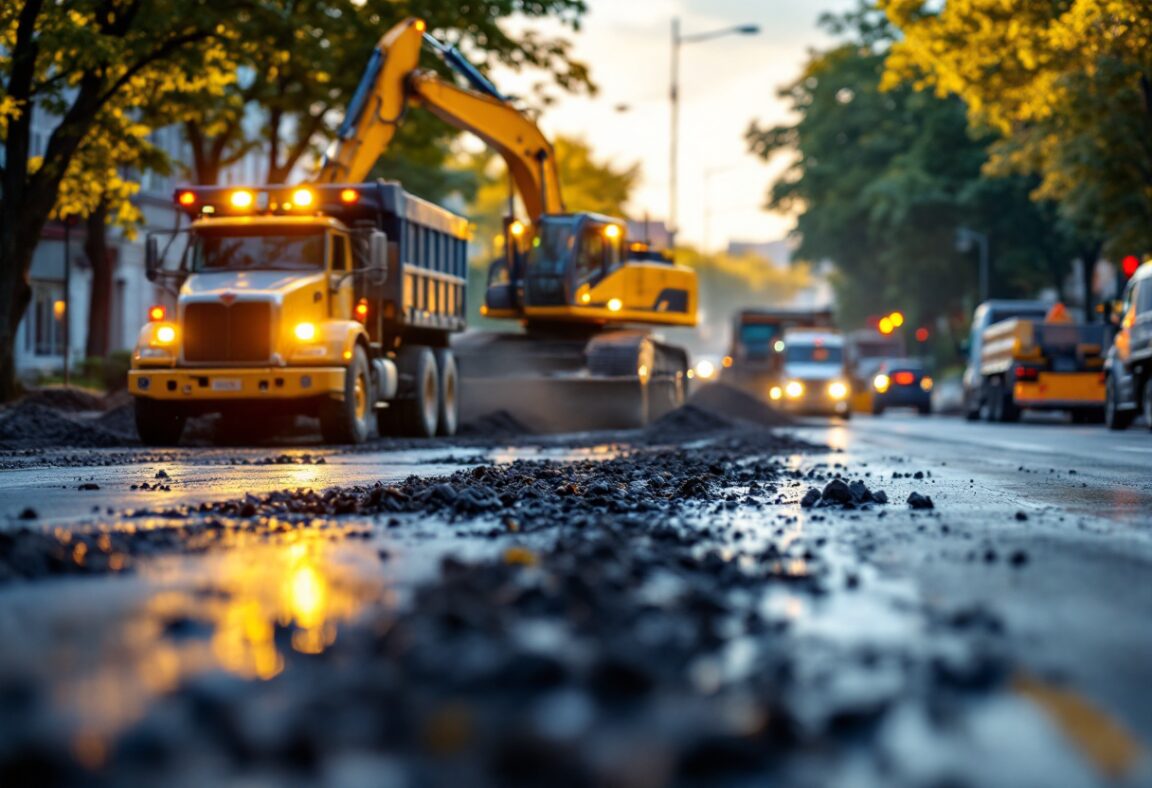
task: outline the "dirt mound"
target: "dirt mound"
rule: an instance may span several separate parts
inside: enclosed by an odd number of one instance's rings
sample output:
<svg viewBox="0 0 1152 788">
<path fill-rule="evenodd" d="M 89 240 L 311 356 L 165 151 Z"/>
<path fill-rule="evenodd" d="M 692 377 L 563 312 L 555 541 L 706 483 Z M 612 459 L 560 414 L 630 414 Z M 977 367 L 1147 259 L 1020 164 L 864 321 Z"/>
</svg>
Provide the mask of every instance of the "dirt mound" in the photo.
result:
<svg viewBox="0 0 1152 788">
<path fill-rule="evenodd" d="M 712 383 L 702 387 L 689 398 L 686 404 L 667 413 L 648 426 L 645 431 L 649 436 L 660 439 L 678 439 L 691 435 L 727 430 L 748 424 L 771 428 L 790 425 L 793 421 L 790 417 L 740 389 L 721 383 Z"/>
<path fill-rule="evenodd" d="M 767 427 L 776 427 L 789 426 L 794 423 L 791 417 L 760 399 L 740 389 L 724 383 L 710 383 L 699 388 L 688 400 L 688 405 L 731 421 L 752 423 Z"/>
<path fill-rule="evenodd" d="M 488 437 L 508 437 L 528 435 L 532 434 L 531 430 L 506 410 L 498 410 L 460 425 L 457 434 L 465 436 Z"/>
<path fill-rule="evenodd" d="M 101 411 L 105 409 L 105 399 L 100 395 L 82 388 L 58 386 L 53 386 L 32 390 L 22 399 L 22 403 L 32 404 L 65 412 Z"/>
<path fill-rule="evenodd" d="M 647 427 L 646 432 L 650 435 L 662 438 L 670 438 L 699 433 L 706 433 L 730 429 L 735 426 L 734 422 L 717 414 L 691 404 L 687 404 L 665 414 Z"/>
<path fill-rule="evenodd" d="M 131 440 L 125 436 L 110 431 L 92 420 L 87 421 L 68 417 L 59 410 L 24 400 L 13 406 L 0 411 L 0 446 L 7 448 L 44 448 L 66 446 L 89 448 L 115 447 L 130 444 Z"/>
<path fill-rule="evenodd" d="M 131 401 L 111 409 L 96 419 L 94 423 L 101 428 L 108 431 L 133 440 L 138 440 L 135 423 L 134 406 Z"/>
</svg>

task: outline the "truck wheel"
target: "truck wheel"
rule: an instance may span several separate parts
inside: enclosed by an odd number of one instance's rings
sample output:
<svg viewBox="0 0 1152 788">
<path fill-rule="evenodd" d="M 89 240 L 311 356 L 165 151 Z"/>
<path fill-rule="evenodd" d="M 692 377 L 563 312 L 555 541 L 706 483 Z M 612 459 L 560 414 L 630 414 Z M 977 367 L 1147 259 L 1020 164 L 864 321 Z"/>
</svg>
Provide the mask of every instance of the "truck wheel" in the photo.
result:
<svg viewBox="0 0 1152 788">
<path fill-rule="evenodd" d="M 1021 409 L 1017 406 L 1014 400 L 1011 388 L 1005 387 L 1002 394 L 1002 398 L 998 420 L 1007 423 L 1020 421 Z"/>
<path fill-rule="evenodd" d="M 402 381 L 401 390 L 403 397 L 392 402 L 387 409 L 378 412 L 378 426 L 381 435 L 391 435 L 430 438 L 436 435 L 438 423 L 439 399 L 439 378 L 435 356 L 429 347 L 413 345 L 403 348 L 397 361 Z"/>
<path fill-rule="evenodd" d="M 178 444 L 186 422 L 186 415 L 176 406 L 167 402 L 137 396 L 134 402 L 134 408 L 136 428 L 142 443 L 151 446 L 172 446 Z"/>
<path fill-rule="evenodd" d="M 997 383 L 988 385 L 982 407 L 986 420 L 993 423 L 1001 421 L 1002 417 L 1003 396 L 1001 386 Z"/>
<path fill-rule="evenodd" d="M 366 354 L 361 346 L 354 348 L 352 360 L 346 370 L 343 400 L 329 399 L 323 402 L 320 409 L 321 434 L 326 442 L 341 444 L 359 444 L 367 439 L 369 431 L 369 416 L 374 406 L 374 399 Z"/>
<path fill-rule="evenodd" d="M 1105 424 L 1109 430 L 1120 431 L 1126 429 L 1131 423 L 1134 417 L 1134 412 L 1120 409 L 1116 389 L 1114 377 L 1109 376 L 1106 386 L 1106 391 L 1104 417 Z"/>
<path fill-rule="evenodd" d="M 439 377 L 436 435 L 449 436 L 455 435 L 457 430 L 459 413 L 459 399 L 458 370 L 454 355 L 450 349 L 444 348 L 435 350 L 435 359 Z"/>
</svg>

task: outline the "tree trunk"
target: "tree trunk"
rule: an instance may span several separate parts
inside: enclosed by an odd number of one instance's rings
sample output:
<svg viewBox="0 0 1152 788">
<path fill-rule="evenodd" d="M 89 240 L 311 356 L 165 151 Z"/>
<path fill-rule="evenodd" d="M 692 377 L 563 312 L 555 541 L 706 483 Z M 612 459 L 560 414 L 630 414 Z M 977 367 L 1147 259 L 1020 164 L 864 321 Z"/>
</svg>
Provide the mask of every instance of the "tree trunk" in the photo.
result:
<svg viewBox="0 0 1152 788">
<path fill-rule="evenodd" d="M 16 334 L 25 311 L 31 299 L 31 290 L 28 276 L 35 244 L 22 243 L 17 232 L 19 213 L 10 203 L 0 203 L 0 401 L 9 401 L 18 394 L 16 375 Z"/>
<path fill-rule="evenodd" d="M 86 219 L 86 238 L 84 242 L 84 250 L 91 267 L 92 277 L 88 318 L 86 353 L 87 358 L 102 358 L 108 355 L 111 316 L 112 280 L 113 266 L 107 243 L 107 221 L 108 206 L 106 202 L 102 202 Z"/>
</svg>

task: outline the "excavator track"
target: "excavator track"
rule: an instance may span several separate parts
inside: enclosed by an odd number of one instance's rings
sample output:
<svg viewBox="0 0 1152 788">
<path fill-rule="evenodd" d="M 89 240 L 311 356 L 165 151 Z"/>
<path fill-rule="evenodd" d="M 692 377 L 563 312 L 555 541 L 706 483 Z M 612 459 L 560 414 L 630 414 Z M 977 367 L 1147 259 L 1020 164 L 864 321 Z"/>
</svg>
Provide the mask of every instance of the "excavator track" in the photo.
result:
<svg viewBox="0 0 1152 788">
<path fill-rule="evenodd" d="M 461 371 L 461 422 L 467 424 L 497 413 L 507 413 L 530 430 L 537 433 L 639 428 L 683 403 L 686 388 L 687 358 L 684 350 L 660 342 L 645 331 L 618 330 L 587 337 L 545 337 L 513 333 L 479 333 L 464 336 L 454 345 Z"/>
</svg>

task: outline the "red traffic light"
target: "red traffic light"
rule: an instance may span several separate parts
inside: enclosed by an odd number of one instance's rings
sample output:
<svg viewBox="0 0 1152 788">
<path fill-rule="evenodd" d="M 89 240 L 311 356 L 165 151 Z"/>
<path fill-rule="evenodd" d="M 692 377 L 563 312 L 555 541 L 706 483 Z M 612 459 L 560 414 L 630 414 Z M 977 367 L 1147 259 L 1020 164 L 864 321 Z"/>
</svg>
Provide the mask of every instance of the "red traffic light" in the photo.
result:
<svg viewBox="0 0 1152 788">
<path fill-rule="evenodd" d="M 915 332 L 915 337 L 916 341 L 922 343 L 927 341 L 929 337 L 929 333 L 928 329 L 924 327 L 919 327 Z"/>
<path fill-rule="evenodd" d="M 1125 276 L 1131 278 L 1135 273 L 1141 263 L 1140 259 L 1134 255 L 1128 255 L 1123 258 L 1122 263 L 1122 270 Z"/>
</svg>

